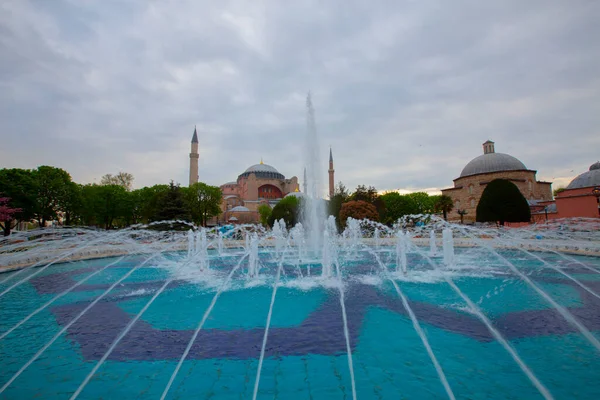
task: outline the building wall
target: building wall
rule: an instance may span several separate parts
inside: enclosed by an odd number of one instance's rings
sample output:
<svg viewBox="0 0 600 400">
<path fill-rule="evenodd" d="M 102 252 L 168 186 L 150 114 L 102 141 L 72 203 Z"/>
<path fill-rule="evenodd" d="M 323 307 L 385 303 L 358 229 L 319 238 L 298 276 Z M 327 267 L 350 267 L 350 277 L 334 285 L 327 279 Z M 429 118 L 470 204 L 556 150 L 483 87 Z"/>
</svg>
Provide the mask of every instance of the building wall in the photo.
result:
<svg viewBox="0 0 600 400">
<path fill-rule="evenodd" d="M 586 187 L 588 188 L 568 189 L 558 194 L 555 200 L 557 210 L 558 218 L 580 217 L 599 218 L 598 200 L 592 193 L 592 187 Z"/>
<path fill-rule="evenodd" d="M 259 218 L 257 210 L 261 204 L 269 204 L 282 198 L 287 194 L 295 191 L 299 189 L 298 181 L 297 177 L 286 179 L 257 178 L 255 174 L 250 174 L 249 176 L 238 179 L 237 185 L 222 185 L 221 188 L 223 196 L 223 200 L 221 204 L 222 215 L 219 217 L 219 221 L 226 222 L 229 217 L 234 216 L 239 219 L 238 223 L 253 223 L 258 222 Z M 244 213 L 232 213 L 228 211 L 236 205 L 242 205 L 251 211 Z M 269 187 L 275 188 L 280 192 L 272 191 L 261 196 L 261 192 L 260 188 L 264 189 Z M 224 199 L 231 195 L 239 196 L 236 198 Z M 274 194 L 279 195 L 279 197 L 272 195 Z"/>
<path fill-rule="evenodd" d="M 454 208 L 448 215 L 448 220 L 460 220 L 460 216 L 457 212 L 460 208 L 468 213 L 464 216 L 464 221 L 475 221 L 476 217 L 476 209 L 482 194 L 488 183 L 495 179 L 508 179 L 516 185 L 527 200 L 551 200 L 552 196 L 551 183 L 536 181 L 536 172 L 529 170 L 523 170 L 521 171 L 503 171 L 481 174 L 454 179 L 454 188 L 443 189 L 442 193 L 452 198 L 454 203 Z"/>
</svg>

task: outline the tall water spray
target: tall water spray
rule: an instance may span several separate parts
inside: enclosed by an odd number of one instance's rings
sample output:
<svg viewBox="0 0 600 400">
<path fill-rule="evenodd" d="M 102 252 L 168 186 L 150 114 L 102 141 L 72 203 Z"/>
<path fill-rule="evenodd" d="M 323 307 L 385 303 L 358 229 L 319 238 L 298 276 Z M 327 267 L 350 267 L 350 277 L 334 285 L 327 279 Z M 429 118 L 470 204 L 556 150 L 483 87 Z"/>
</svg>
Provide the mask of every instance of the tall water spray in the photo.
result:
<svg viewBox="0 0 600 400">
<path fill-rule="evenodd" d="M 187 238 L 188 240 L 188 248 L 187 255 L 190 259 L 195 251 L 194 240 L 194 233 L 192 229 L 191 228 L 188 232 Z"/>
<path fill-rule="evenodd" d="M 435 230 L 433 228 L 430 232 L 430 255 L 432 256 L 436 256 L 438 251 L 437 247 L 436 240 Z"/>
<path fill-rule="evenodd" d="M 449 266 L 454 265 L 454 243 L 452 230 L 449 228 L 445 228 L 442 233 L 443 243 L 443 255 L 444 265 Z"/>
<path fill-rule="evenodd" d="M 198 234 L 199 240 L 199 245 L 197 248 L 198 255 L 200 266 L 200 270 L 203 271 L 207 270 L 209 268 L 208 249 L 208 243 L 206 229 L 202 228 Z"/>
<path fill-rule="evenodd" d="M 306 99 L 307 114 L 306 116 L 307 124 L 304 158 L 306 172 L 305 176 L 307 181 L 304 186 L 308 189 L 303 202 L 302 218 L 302 222 L 308 234 L 308 243 L 309 251 L 316 256 L 322 247 L 322 223 L 325 219 L 325 214 L 324 203 L 322 199 L 323 192 L 322 181 L 322 176 L 325 170 L 325 166 L 321 164 L 320 149 L 317 135 L 314 109 L 312 103 L 310 91 Z"/>
<path fill-rule="evenodd" d="M 402 230 L 398 230 L 396 234 L 396 267 L 397 271 L 402 271 L 405 275 L 407 272 L 407 239 L 408 241 L 407 235 Z"/>
<path fill-rule="evenodd" d="M 223 255 L 223 246 L 224 248 L 223 236 L 222 232 L 219 231 L 218 233 L 217 240 L 217 244 L 218 254 L 219 256 Z"/>
<path fill-rule="evenodd" d="M 323 235 L 322 266 L 322 276 L 325 278 L 333 277 L 334 265 L 338 256 L 336 239 L 337 233 L 337 229 L 334 216 L 329 216 L 325 224 L 325 229 Z"/>
<path fill-rule="evenodd" d="M 248 275 L 249 278 L 257 278 L 259 271 L 259 239 L 257 233 L 251 233 L 249 240 Z"/>
</svg>

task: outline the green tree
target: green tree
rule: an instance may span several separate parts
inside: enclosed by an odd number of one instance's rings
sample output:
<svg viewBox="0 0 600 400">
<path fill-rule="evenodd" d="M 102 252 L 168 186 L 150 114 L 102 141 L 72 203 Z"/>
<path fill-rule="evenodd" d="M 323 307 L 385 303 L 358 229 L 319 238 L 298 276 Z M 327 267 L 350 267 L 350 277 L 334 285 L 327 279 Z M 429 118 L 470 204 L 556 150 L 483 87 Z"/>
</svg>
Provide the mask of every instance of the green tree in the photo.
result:
<svg viewBox="0 0 600 400">
<path fill-rule="evenodd" d="M 34 210 L 34 215 L 42 229 L 45 225 L 46 221 L 55 219 L 59 211 L 63 211 L 67 203 L 68 199 L 71 181 L 70 175 L 63 169 L 47 166 L 41 166 L 36 169 L 33 174 L 36 191 Z"/>
<path fill-rule="evenodd" d="M 494 222 L 498 223 L 502 226 L 507 222 L 529 222 L 531 217 L 530 210 L 528 203 L 515 184 L 507 180 L 501 179 L 496 179 L 489 183 L 483 192 L 476 210 L 476 222 Z"/>
<path fill-rule="evenodd" d="M 221 213 L 221 209 L 222 193 L 220 188 L 216 186 L 211 186 L 201 182 L 198 182 L 182 190 L 185 192 L 189 210 L 192 220 L 198 225 L 206 226 L 207 223 L 210 218 L 217 216 Z"/>
<path fill-rule="evenodd" d="M 133 203 L 132 212 L 133 223 L 147 223 L 151 221 L 158 220 L 159 205 L 159 201 L 166 193 L 169 189 L 169 185 L 160 184 L 162 185 L 156 185 L 135 190 L 131 192 L 131 198 Z"/>
<path fill-rule="evenodd" d="M 416 207 L 416 214 L 430 214 L 434 212 L 434 200 L 436 199 L 424 192 L 414 192 L 405 195 L 413 200 Z"/>
<path fill-rule="evenodd" d="M 369 203 L 374 203 L 378 195 L 376 188 L 372 186 L 367 187 L 364 185 L 359 185 L 356 189 L 350 196 L 350 200 L 357 201 L 365 201 Z"/>
<path fill-rule="evenodd" d="M 83 205 L 82 192 L 81 186 L 73 182 L 67 183 L 65 196 L 63 200 L 62 209 L 64 213 L 64 225 L 69 226 L 73 224 L 75 220 L 78 220 Z"/>
<path fill-rule="evenodd" d="M 132 174 L 125 172 L 120 171 L 117 175 L 108 174 L 104 175 L 101 179 L 101 185 L 118 185 L 124 187 L 127 191 L 131 191 L 134 178 Z"/>
<path fill-rule="evenodd" d="M 116 227 L 125 226 L 131 220 L 130 201 L 129 194 L 124 187 L 117 185 L 97 185 L 86 185 L 81 188 L 82 206 L 81 218 L 86 225 L 91 225 L 100 226 L 107 230 Z"/>
<path fill-rule="evenodd" d="M 0 196 L 10 198 L 10 207 L 21 209 L 12 216 L 19 222 L 29 221 L 34 217 L 36 198 L 36 188 L 33 171 L 22 169 L 0 169 Z"/>
<path fill-rule="evenodd" d="M 298 197 L 294 196 L 287 196 L 278 202 L 274 207 L 268 220 L 268 225 L 272 228 L 274 221 L 282 219 L 286 222 L 286 226 L 290 227 L 296 225 L 298 220 L 299 210 L 301 205 L 301 201 Z"/>
<path fill-rule="evenodd" d="M 394 224 L 397 220 L 406 215 L 416 214 L 419 213 L 419 209 L 413 197 L 406 195 L 401 195 L 397 192 L 389 192 L 379 196 L 385 205 L 385 210 L 381 219 L 381 222 L 388 225 Z"/>
<path fill-rule="evenodd" d="M 349 217 L 356 219 L 368 219 L 374 221 L 378 221 L 379 217 L 377 210 L 374 205 L 368 202 L 359 200 L 357 201 L 353 200 L 343 204 L 340 213 L 340 222 L 343 228 L 346 226 L 346 222 Z"/>
<path fill-rule="evenodd" d="M 166 192 L 160 195 L 157 202 L 157 213 L 152 219 L 156 221 L 169 220 L 179 220 L 190 221 L 191 219 L 189 208 L 185 200 L 184 192 L 179 185 L 175 185 L 173 181 L 171 181 Z"/>
<path fill-rule="evenodd" d="M 264 226 L 268 226 L 269 217 L 271 216 L 272 211 L 271 207 L 267 204 L 260 204 L 257 209 L 259 214 L 261 224 Z"/>
<path fill-rule="evenodd" d="M 334 189 L 334 195 L 330 199 L 328 203 L 328 215 L 332 215 L 336 218 L 336 222 L 339 230 L 341 227 L 339 220 L 339 213 L 343 204 L 349 200 L 350 195 L 344 184 L 342 182 L 338 182 L 338 183 Z"/>
<path fill-rule="evenodd" d="M 448 213 L 453 210 L 454 204 L 452 198 L 446 195 L 441 195 L 439 196 L 435 196 L 437 197 L 434 204 L 434 210 L 437 212 L 442 212 L 444 220 L 447 220 L 447 213 Z"/>
</svg>

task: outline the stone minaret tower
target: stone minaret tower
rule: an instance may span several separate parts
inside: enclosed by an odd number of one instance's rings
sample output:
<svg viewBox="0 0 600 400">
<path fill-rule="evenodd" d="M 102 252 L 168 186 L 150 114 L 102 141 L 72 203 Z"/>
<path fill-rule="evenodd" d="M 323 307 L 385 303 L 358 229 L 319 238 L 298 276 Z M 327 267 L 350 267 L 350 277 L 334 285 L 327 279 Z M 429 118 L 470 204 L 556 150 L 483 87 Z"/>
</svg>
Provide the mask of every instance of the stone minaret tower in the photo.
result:
<svg viewBox="0 0 600 400">
<path fill-rule="evenodd" d="M 329 170 L 328 168 L 329 177 L 329 194 L 330 200 L 334 195 L 334 172 L 335 172 L 333 164 L 332 150 L 330 146 L 329 165 Z"/>
<path fill-rule="evenodd" d="M 199 178 L 198 173 L 198 162 L 199 158 L 198 147 L 198 141 L 197 132 L 195 127 L 193 136 L 191 142 L 191 152 L 189 156 L 190 158 L 189 181 L 189 187 L 195 183 L 197 183 Z"/>
</svg>

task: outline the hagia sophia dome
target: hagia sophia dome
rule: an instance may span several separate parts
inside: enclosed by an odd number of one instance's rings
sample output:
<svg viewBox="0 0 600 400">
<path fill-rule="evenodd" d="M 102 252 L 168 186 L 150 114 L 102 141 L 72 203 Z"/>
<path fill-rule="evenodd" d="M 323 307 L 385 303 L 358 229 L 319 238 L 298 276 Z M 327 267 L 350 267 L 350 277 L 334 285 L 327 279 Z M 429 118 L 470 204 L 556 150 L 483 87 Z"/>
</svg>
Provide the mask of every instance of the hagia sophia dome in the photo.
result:
<svg viewBox="0 0 600 400">
<path fill-rule="evenodd" d="M 526 166 L 518 159 L 508 154 L 494 152 L 493 142 L 489 141 L 484 144 L 484 154 L 477 157 L 470 161 L 463 169 L 460 175 L 461 179 L 463 177 L 486 173 L 504 171 L 518 171 L 527 170 Z"/>
<path fill-rule="evenodd" d="M 574 189 L 588 187 L 596 186 L 600 186 L 600 160 L 590 166 L 589 170 L 579 175 L 570 182 L 566 189 Z"/>
<path fill-rule="evenodd" d="M 257 178 L 285 179 L 284 175 L 280 173 L 277 169 L 270 165 L 262 163 L 262 160 L 261 163 L 252 165 L 246 169 L 243 173 L 238 176 L 241 177 L 246 177 L 253 173 L 255 174 Z"/>
</svg>

